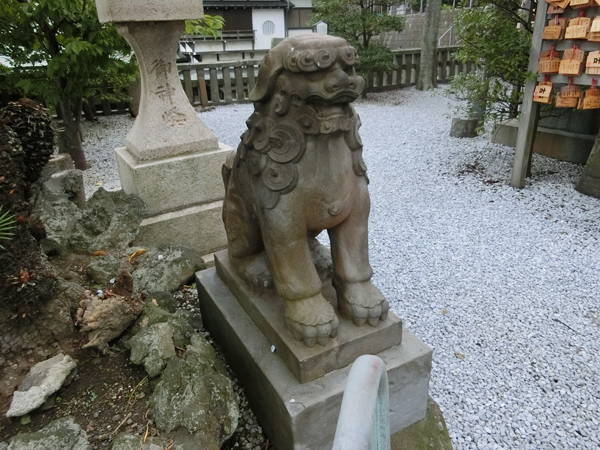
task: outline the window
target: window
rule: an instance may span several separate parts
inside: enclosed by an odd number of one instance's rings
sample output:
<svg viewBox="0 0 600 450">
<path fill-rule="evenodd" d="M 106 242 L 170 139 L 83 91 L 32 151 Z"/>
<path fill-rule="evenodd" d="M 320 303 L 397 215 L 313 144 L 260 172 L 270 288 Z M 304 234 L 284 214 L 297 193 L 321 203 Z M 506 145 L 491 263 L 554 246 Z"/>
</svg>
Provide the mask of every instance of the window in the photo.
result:
<svg viewBox="0 0 600 450">
<path fill-rule="evenodd" d="M 310 28 L 308 21 L 312 12 L 312 8 L 293 8 L 289 10 L 288 19 L 288 28 Z"/>
<path fill-rule="evenodd" d="M 273 35 L 275 32 L 275 25 L 272 21 L 268 20 L 262 24 L 262 31 L 264 35 Z"/>
<path fill-rule="evenodd" d="M 252 21 L 252 13 L 251 9 L 212 9 L 206 8 L 204 12 L 210 15 L 219 15 L 224 18 L 225 22 L 223 29 L 223 31 L 253 30 Z"/>
</svg>

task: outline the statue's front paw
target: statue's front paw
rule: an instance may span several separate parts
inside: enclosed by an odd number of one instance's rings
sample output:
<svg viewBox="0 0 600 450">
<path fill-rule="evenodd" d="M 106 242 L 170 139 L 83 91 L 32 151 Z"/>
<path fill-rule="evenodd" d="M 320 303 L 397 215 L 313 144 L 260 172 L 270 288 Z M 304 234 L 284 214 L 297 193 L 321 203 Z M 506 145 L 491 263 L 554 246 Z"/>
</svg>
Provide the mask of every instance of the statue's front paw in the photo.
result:
<svg viewBox="0 0 600 450">
<path fill-rule="evenodd" d="M 361 282 L 350 283 L 342 281 L 334 277 L 333 281 L 333 285 L 336 290 L 338 299 L 338 305 L 340 313 L 343 317 L 354 322 L 356 326 L 361 326 L 368 322 L 371 326 L 376 327 L 380 321 L 387 320 L 389 308 L 389 304 L 381 292 L 369 280 Z"/>
<path fill-rule="evenodd" d="M 315 296 L 300 300 L 286 301 L 286 325 L 289 330 L 297 341 L 303 341 L 307 347 L 312 348 L 317 343 L 322 346 L 326 346 L 330 337 L 334 339 L 337 335 L 339 325 L 339 321 L 332 307 L 320 293 Z"/>
</svg>

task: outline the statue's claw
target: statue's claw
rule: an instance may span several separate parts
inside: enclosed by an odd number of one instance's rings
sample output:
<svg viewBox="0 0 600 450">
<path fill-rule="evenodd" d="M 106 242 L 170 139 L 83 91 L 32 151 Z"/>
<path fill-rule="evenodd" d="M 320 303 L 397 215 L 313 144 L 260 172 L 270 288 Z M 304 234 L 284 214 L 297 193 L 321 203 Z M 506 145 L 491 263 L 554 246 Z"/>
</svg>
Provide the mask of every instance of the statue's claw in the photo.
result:
<svg viewBox="0 0 600 450">
<path fill-rule="evenodd" d="M 307 347 L 312 348 L 317 343 L 322 346 L 326 346 L 330 337 L 336 337 L 339 324 L 339 320 L 330 304 L 319 294 L 307 299 L 292 301 L 286 301 L 286 326 L 290 330 L 296 341 L 303 341 Z"/>
<path fill-rule="evenodd" d="M 256 255 L 245 265 L 244 276 L 246 283 L 260 289 L 267 289 L 273 287 L 273 278 L 264 254 L 264 252 Z"/>
<path fill-rule="evenodd" d="M 339 309 L 341 315 L 346 318 L 353 321 L 355 325 L 362 326 L 368 322 L 370 326 L 376 327 L 380 321 L 387 320 L 389 305 L 388 301 L 384 298 L 382 293 L 369 281 L 350 283 L 343 282 L 334 277 L 333 284 L 337 293 Z"/>
</svg>

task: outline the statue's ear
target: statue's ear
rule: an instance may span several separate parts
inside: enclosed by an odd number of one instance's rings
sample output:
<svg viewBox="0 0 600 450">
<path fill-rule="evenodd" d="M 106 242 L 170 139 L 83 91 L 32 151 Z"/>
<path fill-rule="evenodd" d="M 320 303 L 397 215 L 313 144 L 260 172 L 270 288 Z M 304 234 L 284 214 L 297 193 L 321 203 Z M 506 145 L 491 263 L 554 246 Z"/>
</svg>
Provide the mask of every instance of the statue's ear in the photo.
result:
<svg viewBox="0 0 600 450">
<path fill-rule="evenodd" d="M 284 69 L 283 64 L 283 58 L 290 50 L 291 46 L 286 39 L 271 49 L 264 58 L 259 70 L 255 86 L 249 95 L 249 99 L 253 102 L 264 102 L 269 100 L 273 94 L 276 86 L 277 78 Z"/>
</svg>

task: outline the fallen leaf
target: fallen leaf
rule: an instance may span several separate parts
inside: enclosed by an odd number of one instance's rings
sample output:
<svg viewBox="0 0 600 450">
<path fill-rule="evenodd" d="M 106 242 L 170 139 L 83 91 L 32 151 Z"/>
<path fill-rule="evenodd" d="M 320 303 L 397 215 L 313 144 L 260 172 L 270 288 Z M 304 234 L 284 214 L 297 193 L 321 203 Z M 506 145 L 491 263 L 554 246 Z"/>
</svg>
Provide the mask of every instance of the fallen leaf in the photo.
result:
<svg viewBox="0 0 600 450">
<path fill-rule="evenodd" d="M 106 252 L 102 250 L 98 250 L 100 251 L 95 251 L 93 254 L 93 256 L 102 256 L 106 255 Z"/>
<path fill-rule="evenodd" d="M 17 189 L 13 189 L 9 191 L 9 195 L 12 195 L 16 190 Z"/>
<path fill-rule="evenodd" d="M 442 312 L 443 315 L 449 314 L 448 313 L 447 309 L 443 309 Z"/>
<path fill-rule="evenodd" d="M 454 352 L 455 357 L 459 358 L 459 359 L 463 360 L 465 359 L 465 355 L 462 354 L 458 352 Z"/>
<path fill-rule="evenodd" d="M 159 306 L 156 299 L 152 299 L 152 303 L 156 306 L 158 307 Z"/>
<path fill-rule="evenodd" d="M 128 260 L 128 262 L 131 262 L 137 258 L 141 255 L 147 252 L 147 250 L 145 249 L 139 249 L 132 253 Z"/>
<path fill-rule="evenodd" d="M 94 185 L 98 186 L 102 186 L 102 182 L 98 182 Z"/>
</svg>

